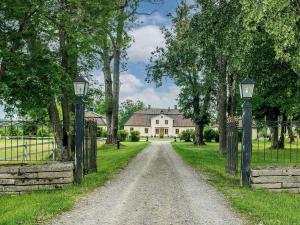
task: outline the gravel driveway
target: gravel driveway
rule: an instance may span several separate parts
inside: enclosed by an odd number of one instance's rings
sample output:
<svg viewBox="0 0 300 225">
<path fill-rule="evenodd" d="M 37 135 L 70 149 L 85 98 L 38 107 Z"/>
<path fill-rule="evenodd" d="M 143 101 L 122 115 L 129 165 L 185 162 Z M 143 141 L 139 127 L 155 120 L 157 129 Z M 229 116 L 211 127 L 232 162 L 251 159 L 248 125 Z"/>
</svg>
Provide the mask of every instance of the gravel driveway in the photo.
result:
<svg viewBox="0 0 300 225">
<path fill-rule="evenodd" d="M 238 225 L 244 223 L 232 211 L 222 196 L 211 187 L 205 183 L 204 177 L 185 164 L 176 154 L 169 143 L 165 142 L 154 142 L 129 163 L 128 167 L 103 187 L 97 189 L 92 193 L 80 199 L 76 204 L 73 210 L 65 213 L 61 216 L 53 221 L 52 224 L 67 225 L 160 225 L 200 225 L 204 224 L 211 225 Z"/>
</svg>

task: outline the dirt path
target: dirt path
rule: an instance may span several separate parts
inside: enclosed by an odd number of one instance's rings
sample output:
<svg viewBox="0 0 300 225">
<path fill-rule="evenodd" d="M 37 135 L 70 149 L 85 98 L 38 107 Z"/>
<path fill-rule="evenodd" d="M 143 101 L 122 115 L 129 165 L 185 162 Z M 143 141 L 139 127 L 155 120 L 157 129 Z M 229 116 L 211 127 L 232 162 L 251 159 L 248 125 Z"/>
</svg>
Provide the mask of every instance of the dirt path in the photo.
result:
<svg viewBox="0 0 300 225">
<path fill-rule="evenodd" d="M 185 164 L 176 154 L 172 149 L 170 143 L 162 142 L 154 142 L 136 157 L 114 180 L 103 187 L 96 190 L 87 196 L 79 200 L 73 210 L 64 214 L 51 223 L 53 224 L 66 225 L 152 225 L 200 225 L 204 224 L 211 225 L 239 225 L 243 223 L 232 211 L 220 194 L 216 192 L 213 188 L 206 184 L 202 176 Z"/>
</svg>

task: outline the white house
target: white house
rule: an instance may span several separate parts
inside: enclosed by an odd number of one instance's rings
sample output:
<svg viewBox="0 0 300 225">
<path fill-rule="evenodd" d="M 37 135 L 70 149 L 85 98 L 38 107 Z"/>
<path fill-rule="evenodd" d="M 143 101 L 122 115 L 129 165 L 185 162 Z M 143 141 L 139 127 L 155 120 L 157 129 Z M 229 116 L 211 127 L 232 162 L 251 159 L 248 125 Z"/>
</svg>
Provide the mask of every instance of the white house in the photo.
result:
<svg viewBox="0 0 300 225">
<path fill-rule="evenodd" d="M 174 109 L 167 109 L 151 108 L 150 105 L 147 109 L 134 113 L 124 126 L 124 129 L 129 132 L 136 131 L 140 132 L 141 136 L 148 137 L 177 137 L 184 130 L 191 129 L 195 129 L 194 124 L 190 119 L 184 118 L 183 114 L 178 111 L 176 105 Z"/>
</svg>

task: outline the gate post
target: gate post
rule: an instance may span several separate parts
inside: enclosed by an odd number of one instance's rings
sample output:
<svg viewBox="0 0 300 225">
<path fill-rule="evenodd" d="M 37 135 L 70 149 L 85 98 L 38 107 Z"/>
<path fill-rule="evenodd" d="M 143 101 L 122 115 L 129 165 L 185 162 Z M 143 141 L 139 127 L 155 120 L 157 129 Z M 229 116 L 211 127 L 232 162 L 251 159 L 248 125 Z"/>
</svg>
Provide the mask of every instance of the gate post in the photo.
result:
<svg viewBox="0 0 300 225">
<path fill-rule="evenodd" d="M 246 101 L 245 101 L 243 105 L 243 119 L 242 123 L 243 131 L 242 144 L 241 165 L 241 186 L 250 186 L 250 176 L 251 164 L 252 144 L 252 106 L 250 102 Z"/>
<path fill-rule="evenodd" d="M 226 169 L 226 173 L 231 175 L 235 175 L 237 174 L 238 160 L 238 141 L 237 122 L 234 117 L 233 119 L 229 118 L 228 121 L 229 121 L 227 124 L 227 143 L 226 154 L 227 162 Z"/>
<path fill-rule="evenodd" d="M 76 103 L 75 110 L 76 115 L 75 116 L 75 182 L 77 183 L 81 183 L 83 179 L 83 158 L 84 130 L 84 104 L 81 98 L 79 98 Z"/>
</svg>

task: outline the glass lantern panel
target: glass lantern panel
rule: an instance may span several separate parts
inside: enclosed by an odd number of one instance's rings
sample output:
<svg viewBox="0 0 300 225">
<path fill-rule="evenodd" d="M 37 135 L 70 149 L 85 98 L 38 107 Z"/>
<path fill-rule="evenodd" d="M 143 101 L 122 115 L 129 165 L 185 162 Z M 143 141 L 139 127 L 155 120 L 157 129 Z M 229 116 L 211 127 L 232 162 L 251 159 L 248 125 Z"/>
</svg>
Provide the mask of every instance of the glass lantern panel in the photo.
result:
<svg viewBox="0 0 300 225">
<path fill-rule="evenodd" d="M 85 91 L 84 89 L 85 85 L 85 82 L 75 82 L 74 85 L 74 89 L 75 95 L 80 97 L 84 95 Z"/>
<path fill-rule="evenodd" d="M 243 98 L 252 98 L 254 86 L 254 84 L 242 84 L 241 86 L 243 94 Z"/>
</svg>

